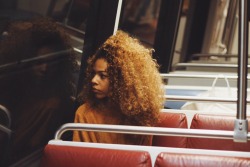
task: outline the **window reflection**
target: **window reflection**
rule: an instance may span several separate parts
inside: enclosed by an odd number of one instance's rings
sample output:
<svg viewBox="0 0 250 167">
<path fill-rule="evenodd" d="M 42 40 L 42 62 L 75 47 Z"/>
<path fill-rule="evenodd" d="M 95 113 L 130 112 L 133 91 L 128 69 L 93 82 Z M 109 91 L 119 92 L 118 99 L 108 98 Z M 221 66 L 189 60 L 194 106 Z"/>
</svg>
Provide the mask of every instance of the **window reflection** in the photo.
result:
<svg viewBox="0 0 250 167">
<path fill-rule="evenodd" d="M 75 92 L 75 82 L 74 73 L 77 67 L 74 55 L 70 44 L 68 35 L 51 19 L 42 17 L 34 19 L 22 21 L 16 21 L 10 22 L 5 30 L 7 35 L 0 43 L 0 53 L 2 61 L 1 71 L 0 92 L 0 104 L 5 106 L 10 110 L 12 122 L 11 127 L 12 132 L 11 137 L 10 152 L 11 162 L 15 162 L 20 159 L 45 145 L 49 140 L 53 138 L 55 132 L 61 124 L 73 121 L 74 115 L 73 107 Z"/>
<path fill-rule="evenodd" d="M 91 0 L 47 0 L 43 1 L 25 0 L 0 0 L 0 104 L 9 109 L 11 116 L 11 144 L 6 146 L 10 155 L 6 155 L 11 165 L 14 165 L 24 158 L 26 158 L 43 147 L 49 140 L 53 138 L 56 131 L 62 123 L 72 122 L 74 117 L 74 101 L 76 94 L 76 84 L 78 81 L 79 67 L 82 54 L 83 41 L 86 19 L 89 6 Z M 70 135 L 68 134 L 67 139 L 70 139 Z M 78 61 L 76 63 L 76 55 Z M 4 144 L 1 141 L 0 145 Z"/>
<path fill-rule="evenodd" d="M 143 42 L 147 45 L 152 47 L 154 42 L 155 35 L 157 24 L 159 13 L 160 8 L 161 0 L 126 0 L 124 4 L 124 12 L 123 10 L 121 21 L 120 28 L 136 36 Z"/>
<path fill-rule="evenodd" d="M 91 0 L 58 0 L 55 4 L 52 10 L 51 17 L 52 17 L 58 21 L 59 21 L 65 24 L 65 25 L 73 27 L 83 31 L 87 30 L 86 29 L 86 22 L 87 16 L 89 9 Z"/>
</svg>

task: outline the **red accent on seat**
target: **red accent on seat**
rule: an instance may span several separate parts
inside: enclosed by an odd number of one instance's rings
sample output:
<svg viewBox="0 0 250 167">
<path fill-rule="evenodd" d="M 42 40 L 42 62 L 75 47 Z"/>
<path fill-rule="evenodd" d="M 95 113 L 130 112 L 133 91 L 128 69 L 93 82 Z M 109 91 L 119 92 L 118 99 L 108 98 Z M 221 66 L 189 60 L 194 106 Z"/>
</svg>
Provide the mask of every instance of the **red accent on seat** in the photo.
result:
<svg viewBox="0 0 250 167">
<path fill-rule="evenodd" d="M 250 151 L 250 142 L 244 143 L 234 142 L 233 140 L 223 139 L 219 139 L 199 138 L 190 138 L 192 137 L 188 138 L 188 143 L 187 147 L 190 148 L 209 149 L 222 150 L 243 151 Z M 220 130 L 224 130 L 233 131 L 234 129 L 234 123 L 235 117 L 233 116 L 221 116 L 211 115 L 199 114 L 195 114 L 192 121 L 190 128 L 193 129 L 199 129 Z M 249 131 L 250 129 L 250 124 L 248 127 Z"/>
<path fill-rule="evenodd" d="M 112 149 L 94 148 L 80 147 L 70 146 L 48 145 L 45 148 L 43 157 L 41 161 L 41 167 L 151 167 L 151 159 L 149 153 L 145 151 L 141 151 L 119 150 Z"/>
<path fill-rule="evenodd" d="M 219 156 L 202 155 L 192 154 L 172 153 L 167 153 L 161 152 L 157 157 L 154 167 L 214 167 L 218 166 L 225 167 L 236 167 L 234 166 L 241 167 L 249 167 L 250 165 L 250 158 L 229 157 Z"/>
<path fill-rule="evenodd" d="M 188 127 L 187 123 L 187 119 L 185 114 L 181 113 L 175 113 L 161 112 L 160 114 L 160 118 L 161 120 L 159 124 L 158 123 L 158 127 L 177 128 L 186 128 Z M 180 137 L 162 136 L 153 136 L 153 141 L 152 145 L 155 146 L 174 147 L 185 148 L 187 144 L 187 138 L 185 137 Z"/>
</svg>

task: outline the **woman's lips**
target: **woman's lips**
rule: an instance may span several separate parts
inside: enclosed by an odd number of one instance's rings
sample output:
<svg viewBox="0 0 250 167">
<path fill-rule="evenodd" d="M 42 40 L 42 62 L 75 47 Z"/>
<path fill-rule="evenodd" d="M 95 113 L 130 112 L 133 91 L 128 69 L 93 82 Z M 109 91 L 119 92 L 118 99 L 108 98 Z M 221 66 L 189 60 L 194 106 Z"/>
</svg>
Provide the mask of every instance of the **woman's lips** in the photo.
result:
<svg viewBox="0 0 250 167">
<path fill-rule="evenodd" d="M 92 91 L 95 93 L 102 93 L 100 90 L 93 88 L 92 87 Z"/>
</svg>

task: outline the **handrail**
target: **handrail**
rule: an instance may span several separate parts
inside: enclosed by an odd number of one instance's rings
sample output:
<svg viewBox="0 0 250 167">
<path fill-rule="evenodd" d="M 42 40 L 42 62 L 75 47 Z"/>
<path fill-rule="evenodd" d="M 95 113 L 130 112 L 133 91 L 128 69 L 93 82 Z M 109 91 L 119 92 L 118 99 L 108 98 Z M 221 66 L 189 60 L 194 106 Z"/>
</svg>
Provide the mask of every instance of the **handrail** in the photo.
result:
<svg viewBox="0 0 250 167">
<path fill-rule="evenodd" d="M 78 53 L 82 54 L 83 53 L 82 49 L 79 49 L 75 47 L 73 47 L 73 50 L 77 52 Z"/>
<path fill-rule="evenodd" d="M 21 67 L 19 66 L 24 66 L 31 63 L 36 63 L 44 61 L 53 60 L 59 58 L 63 58 L 64 56 L 64 54 L 69 53 L 70 50 L 66 49 L 68 50 L 65 50 L 53 53 L 46 54 L 39 56 L 25 59 L 17 61 L 11 62 L 6 64 L 0 65 L 0 72 L 3 72 L 10 71 L 14 68 Z"/>
<path fill-rule="evenodd" d="M 246 68 L 248 67 L 247 63 L 248 63 L 247 59 L 248 49 L 248 25 L 247 6 L 247 0 L 240 0 L 239 2 L 240 6 L 239 13 L 240 18 L 239 27 L 239 39 L 238 52 L 239 56 L 238 67 L 238 107 L 237 107 L 239 111 L 238 110 L 237 117 L 239 119 L 245 119 L 246 117 L 246 105 L 245 105 L 247 94 L 246 95 L 247 82 L 246 77 L 248 72 L 247 72 Z"/>
<path fill-rule="evenodd" d="M 120 19 L 121 9 L 123 1 L 124 0 L 119 0 L 118 2 L 116 15 L 115 20 L 114 28 L 113 32 L 113 36 L 115 34 L 118 28 L 119 23 Z"/>
<path fill-rule="evenodd" d="M 4 114 L 0 116 L 3 116 L 5 120 L 6 125 L 5 123 L 4 126 L 7 126 L 5 127 L 10 128 L 11 124 L 11 116 L 9 110 L 4 106 L 0 104 L 0 112 Z"/>
<path fill-rule="evenodd" d="M 12 132 L 10 129 L 0 124 L 0 131 L 4 132 L 5 133 L 10 137 Z"/>
<path fill-rule="evenodd" d="M 211 67 L 226 68 L 238 68 L 238 65 L 236 64 L 221 64 L 217 63 L 219 64 L 205 63 L 179 63 L 174 66 L 175 68 L 178 67 Z M 250 68 L 250 65 L 246 66 L 249 68 Z"/>
<path fill-rule="evenodd" d="M 57 22 L 57 24 L 63 28 L 67 29 L 68 30 L 73 31 L 79 34 L 79 36 L 84 36 L 85 34 L 85 32 L 79 29 L 73 27 L 69 25 L 61 23 L 62 22 Z"/>
<path fill-rule="evenodd" d="M 208 53 L 205 54 L 203 53 L 199 54 L 194 54 L 190 55 L 193 57 L 191 58 L 198 57 L 227 57 L 225 58 L 232 57 L 238 57 L 238 55 L 236 54 L 222 54 Z"/>
<path fill-rule="evenodd" d="M 247 139 L 248 127 L 248 121 L 246 118 L 246 111 L 247 105 L 246 107 L 247 89 L 247 84 L 248 66 L 248 19 L 248 1 L 246 0 L 240 0 L 238 1 L 239 5 L 239 26 L 238 30 L 239 34 L 238 51 L 239 56 L 238 65 L 238 94 L 237 109 L 237 113 L 234 128 L 235 133 L 234 136 L 234 140 L 237 141 L 246 141 Z"/>
<path fill-rule="evenodd" d="M 225 77 L 228 79 L 237 79 L 238 77 L 239 76 L 227 75 L 206 75 L 202 74 L 204 75 L 196 74 L 172 74 L 166 73 L 162 73 L 159 75 L 163 78 L 175 78 L 173 77 L 178 78 L 210 78 L 214 79 L 216 78 L 221 79 L 225 79 Z M 248 76 L 248 80 L 250 77 L 250 76 Z"/>
<path fill-rule="evenodd" d="M 231 49 L 230 48 L 232 44 L 233 38 L 233 32 L 235 29 L 237 23 L 236 19 L 237 15 L 237 9 L 239 8 L 238 1 L 236 0 L 230 0 L 228 6 L 228 10 L 226 19 L 222 34 L 221 44 L 224 45 L 227 52 L 227 53 L 230 52 Z"/>
<path fill-rule="evenodd" d="M 189 96 L 173 95 L 164 95 L 164 98 L 168 101 L 184 101 L 201 102 L 210 102 L 227 103 L 235 103 L 237 102 L 237 98 L 228 98 L 222 97 L 224 98 L 216 97 L 207 97 L 193 96 Z M 247 99 L 247 103 L 250 103 L 250 99 Z"/>
<path fill-rule="evenodd" d="M 233 139 L 234 133 L 233 131 L 214 130 L 194 129 L 171 128 L 155 127 L 136 126 L 116 125 L 92 124 L 74 123 L 69 123 L 62 125 L 57 131 L 54 138 L 57 140 L 61 140 L 61 138 L 64 132 L 71 130 L 81 130 L 99 132 L 120 133 L 132 134 L 143 135 L 149 135 L 168 136 L 180 136 L 193 137 L 206 138 L 227 139 Z M 247 136 L 248 140 L 250 140 L 250 132 Z"/>
</svg>

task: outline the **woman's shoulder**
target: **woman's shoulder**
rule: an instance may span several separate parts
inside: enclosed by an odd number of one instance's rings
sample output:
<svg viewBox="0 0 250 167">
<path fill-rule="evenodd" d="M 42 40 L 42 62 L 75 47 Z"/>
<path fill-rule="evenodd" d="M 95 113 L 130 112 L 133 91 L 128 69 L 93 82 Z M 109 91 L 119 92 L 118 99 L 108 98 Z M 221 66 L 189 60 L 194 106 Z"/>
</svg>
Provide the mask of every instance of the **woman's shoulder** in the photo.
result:
<svg viewBox="0 0 250 167">
<path fill-rule="evenodd" d="M 88 110 L 89 106 L 89 105 L 85 103 L 81 105 L 80 105 L 77 110 L 76 113 L 77 114 L 82 114 Z"/>
</svg>

